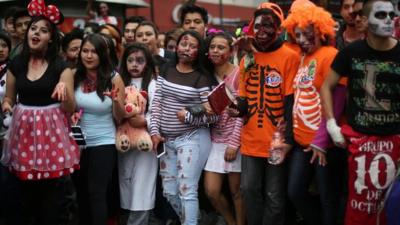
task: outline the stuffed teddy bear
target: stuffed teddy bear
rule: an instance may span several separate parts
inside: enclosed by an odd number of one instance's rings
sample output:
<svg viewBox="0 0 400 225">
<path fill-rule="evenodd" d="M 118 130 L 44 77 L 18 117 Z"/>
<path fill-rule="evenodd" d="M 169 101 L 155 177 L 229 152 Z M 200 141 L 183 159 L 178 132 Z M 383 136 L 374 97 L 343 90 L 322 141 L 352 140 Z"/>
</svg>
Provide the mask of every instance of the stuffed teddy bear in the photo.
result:
<svg viewBox="0 0 400 225">
<path fill-rule="evenodd" d="M 134 127 L 130 119 L 138 115 L 144 115 L 146 107 L 147 101 L 145 97 L 147 95 L 145 92 L 141 93 L 134 86 L 130 86 L 125 88 L 125 111 L 126 113 L 125 118 L 119 126 L 118 125 L 116 136 L 116 147 L 118 151 L 125 152 L 131 150 L 149 151 L 153 149 L 151 138 L 148 132 L 146 127 Z"/>
</svg>

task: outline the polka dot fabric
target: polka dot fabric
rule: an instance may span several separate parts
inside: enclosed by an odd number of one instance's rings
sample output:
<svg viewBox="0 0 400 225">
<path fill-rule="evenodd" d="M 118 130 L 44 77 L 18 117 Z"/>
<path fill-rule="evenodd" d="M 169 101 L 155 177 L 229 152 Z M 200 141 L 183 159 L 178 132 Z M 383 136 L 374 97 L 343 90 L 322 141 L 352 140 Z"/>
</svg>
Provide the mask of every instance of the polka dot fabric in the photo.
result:
<svg viewBox="0 0 400 225">
<path fill-rule="evenodd" d="M 50 5 L 46 7 L 44 0 L 32 0 L 28 5 L 27 9 L 28 9 L 29 14 L 32 16 L 40 16 L 42 15 L 49 19 L 52 23 L 56 24 L 60 24 L 61 14 L 59 10 L 56 6 L 52 5 Z"/>
<path fill-rule="evenodd" d="M 17 105 L 14 110 L 13 119 L 8 140 L 6 141 L 2 160 L 3 164 L 9 166 L 10 170 L 16 174 L 21 180 L 37 180 L 61 177 L 69 174 L 79 168 L 79 163 L 80 151 L 74 140 L 69 136 L 70 130 L 65 114 L 61 110 L 58 104 L 45 107 L 32 107 Z"/>
</svg>

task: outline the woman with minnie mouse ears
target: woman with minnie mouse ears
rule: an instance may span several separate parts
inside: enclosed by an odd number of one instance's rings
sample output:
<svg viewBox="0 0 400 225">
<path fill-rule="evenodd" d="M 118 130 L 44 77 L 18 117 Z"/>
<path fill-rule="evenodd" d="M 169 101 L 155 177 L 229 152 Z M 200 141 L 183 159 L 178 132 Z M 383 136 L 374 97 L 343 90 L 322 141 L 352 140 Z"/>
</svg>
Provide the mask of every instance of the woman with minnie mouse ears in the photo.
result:
<svg viewBox="0 0 400 225">
<path fill-rule="evenodd" d="M 21 181 L 22 189 L 22 197 L 26 207 L 27 213 L 34 220 L 34 224 L 50 225 L 58 223 L 58 199 L 57 184 L 60 177 L 67 176 L 79 167 L 79 149 L 73 139 L 68 135 L 69 127 L 67 121 L 66 112 L 72 112 L 75 107 L 73 92 L 73 74 L 59 55 L 60 35 L 56 25 L 63 21 L 63 16 L 56 6 L 51 5 L 46 6 L 43 0 L 32 0 L 28 6 L 28 11 L 33 18 L 28 27 L 21 53 L 12 60 L 9 65 L 6 84 L 6 93 L 2 103 L 2 111 L 7 112 L 13 112 L 13 117 L 8 138 L 5 142 L 5 146 L 1 162 L 8 167 Z M 18 94 L 18 104 L 15 103 Z"/>
</svg>

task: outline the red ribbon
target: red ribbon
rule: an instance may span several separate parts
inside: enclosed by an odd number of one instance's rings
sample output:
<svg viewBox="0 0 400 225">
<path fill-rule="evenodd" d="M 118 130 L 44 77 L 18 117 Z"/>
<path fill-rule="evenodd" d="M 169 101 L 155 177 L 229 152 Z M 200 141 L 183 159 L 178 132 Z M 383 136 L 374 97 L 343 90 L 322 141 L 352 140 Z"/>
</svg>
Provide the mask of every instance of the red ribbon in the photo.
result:
<svg viewBox="0 0 400 225">
<path fill-rule="evenodd" d="M 28 7 L 27 8 L 30 16 L 43 16 L 50 20 L 52 23 L 57 24 L 60 22 L 61 17 L 61 13 L 57 7 L 53 5 L 49 5 L 46 7 L 44 0 L 32 0 L 28 5 Z"/>
</svg>

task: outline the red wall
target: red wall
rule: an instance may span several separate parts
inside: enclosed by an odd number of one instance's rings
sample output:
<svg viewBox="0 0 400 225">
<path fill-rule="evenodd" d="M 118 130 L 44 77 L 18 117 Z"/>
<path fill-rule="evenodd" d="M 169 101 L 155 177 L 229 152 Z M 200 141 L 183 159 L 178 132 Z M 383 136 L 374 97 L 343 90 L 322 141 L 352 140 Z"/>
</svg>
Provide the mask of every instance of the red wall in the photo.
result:
<svg viewBox="0 0 400 225">
<path fill-rule="evenodd" d="M 159 28 L 162 33 L 176 27 L 178 24 L 174 23 L 172 17 L 172 12 L 175 6 L 181 3 L 181 0 L 153 0 L 154 4 L 153 8 L 154 10 L 154 21 Z M 254 8 L 243 7 L 227 5 L 224 5 L 223 10 L 223 18 L 240 18 L 241 21 L 248 21 L 253 16 Z M 127 10 L 126 17 L 138 15 L 143 16 L 151 20 L 150 8 L 132 8 Z M 207 9 L 209 13 L 213 17 L 219 17 L 220 11 L 218 4 L 198 3 L 198 5 L 202 6 Z M 149 4 L 150 0 L 144 0 Z M 210 26 L 214 26 L 211 23 Z"/>
</svg>

